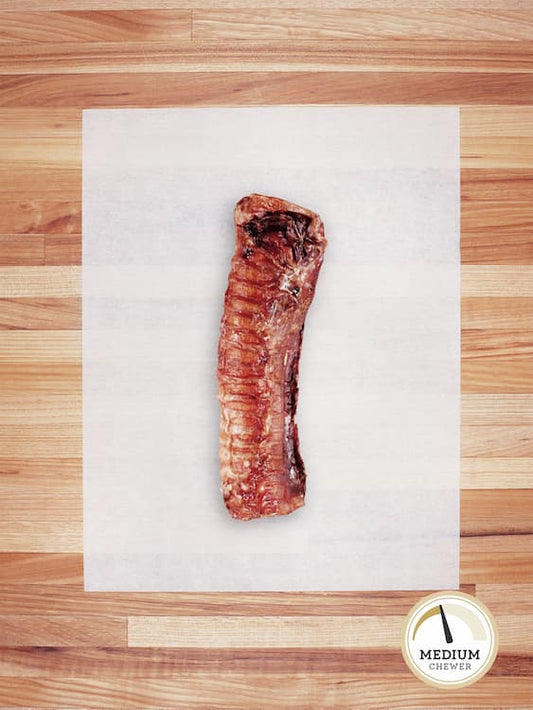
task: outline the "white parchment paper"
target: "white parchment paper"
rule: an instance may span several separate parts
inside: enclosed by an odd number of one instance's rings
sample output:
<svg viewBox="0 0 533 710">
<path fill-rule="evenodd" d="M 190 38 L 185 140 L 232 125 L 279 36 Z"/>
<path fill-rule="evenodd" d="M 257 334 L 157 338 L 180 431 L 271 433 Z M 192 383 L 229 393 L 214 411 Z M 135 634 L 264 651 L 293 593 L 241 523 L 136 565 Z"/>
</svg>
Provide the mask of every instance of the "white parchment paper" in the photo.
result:
<svg viewBox="0 0 533 710">
<path fill-rule="evenodd" d="M 83 336 L 85 588 L 89 590 L 357 590 L 452 588 L 458 585 L 459 523 L 459 110 L 450 107 L 304 107 L 89 110 L 83 114 Z M 253 191 L 283 197 L 321 214 L 329 244 L 304 334 L 297 419 L 308 480 L 306 507 L 288 516 L 244 522 L 229 518 L 219 492 L 216 356 L 220 317 L 234 243 L 233 208 L 237 200 Z"/>
</svg>

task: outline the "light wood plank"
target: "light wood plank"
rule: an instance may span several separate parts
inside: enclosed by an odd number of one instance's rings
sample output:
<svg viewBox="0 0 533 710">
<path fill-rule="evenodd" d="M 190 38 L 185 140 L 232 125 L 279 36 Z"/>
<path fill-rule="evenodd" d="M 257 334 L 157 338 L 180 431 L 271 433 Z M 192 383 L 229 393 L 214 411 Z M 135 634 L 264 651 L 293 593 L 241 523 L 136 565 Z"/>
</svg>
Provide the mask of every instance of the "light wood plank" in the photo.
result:
<svg viewBox="0 0 533 710">
<path fill-rule="evenodd" d="M 469 137 L 461 137 L 461 155 L 462 165 L 466 168 L 511 169 L 530 169 L 533 165 L 533 139 L 529 137 Z"/>
<path fill-rule="evenodd" d="M 504 266 L 484 265 L 464 265 L 461 269 L 461 297 L 533 297 L 533 266 L 525 265 L 508 265 Z"/>
<path fill-rule="evenodd" d="M 128 618 L 128 643 L 129 647 L 247 648 L 251 647 L 274 648 L 299 648 L 310 647 L 333 648 L 358 648 L 365 647 L 397 648 L 404 617 L 389 616 L 382 618 L 370 616 L 319 617 L 311 616 L 294 618 L 274 616 L 214 617 L 208 615 L 199 617 L 164 617 L 142 616 Z"/>
<path fill-rule="evenodd" d="M 487 137 L 491 139 L 495 137 L 533 137 L 533 106 L 518 107 L 514 106 L 485 106 L 481 107 L 474 107 L 462 108 L 460 114 L 461 138 L 476 138 Z"/>
<path fill-rule="evenodd" d="M 3 12 L 0 27 L 0 42 L 25 42 L 40 43 L 55 42 L 59 36 L 63 41 L 88 42 L 94 41 L 121 42 L 139 39 L 148 40 L 166 39 L 179 40 L 191 39 L 191 12 L 187 10 L 156 10 L 139 9 L 119 11 L 66 11 Z"/>
<path fill-rule="evenodd" d="M 34 515 L 30 521 L 20 519 L 16 521 L 0 519 L 0 553 L 80 553 L 83 549 L 83 532 L 81 518 L 77 521 L 66 521 L 53 518 L 47 519 L 36 519 Z M 80 505 L 78 498 L 72 500 L 72 504 Z M 26 509 L 32 501 L 26 500 Z"/>
<path fill-rule="evenodd" d="M 140 41 L 122 41 L 117 49 L 116 43 L 98 41 L 90 42 L 58 41 L 54 36 L 49 42 L 38 45 L 38 52 L 32 42 L 0 43 L 0 64 L 5 72 L 11 75 L 64 73 L 69 74 L 92 73 L 176 72 L 309 71 L 394 71 L 482 73 L 531 72 L 533 68 L 532 41 L 457 40 L 401 39 L 341 38 L 316 41 L 295 37 L 288 41 L 241 40 L 236 42 L 174 40 Z"/>
<path fill-rule="evenodd" d="M 249 10 L 199 10 L 194 9 L 192 15 L 192 32 L 193 40 L 239 41 L 252 39 L 289 40 L 294 37 L 310 39 L 317 41 L 328 38 L 356 39 L 361 38 L 375 39 L 426 38 L 434 40 L 454 39 L 475 40 L 498 39 L 533 40 L 533 12 L 529 10 L 501 12 L 485 12 L 457 6 L 452 10 L 434 7 L 426 9 L 418 8 L 396 10 L 392 8 L 387 11 L 360 8 L 327 10 L 295 9 L 279 10 L 273 9 L 266 13 L 260 8 Z"/>
<path fill-rule="evenodd" d="M 480 584 L 476 586 L 476 597 L 483 601 L 494 614 L 502 615 L 519 614 L 533 614 L 533 584 Z"/>
<path fill-rule="evenodd" d="M 24 646 L 92 646 L 96 645 L 117 646 L 125 646 L 127 642 L 127 619 L 118 617 L 101 617 L 93 615 L 89 618 L 78 616 L 59 616 L 43 617 L 32 615 L 28 616 L 0 616 L 0 645 L 17 647 Z"/>
<path fill-rule="evenodd" d="M 465 394 L 488 394 L 492 393 L 513 394 L 533 394 L 533 359 L 520 359 L 500 357 L 490 357 L 480 359 L 467 359 L 462 362 L 461 369 L 461 391 Z M 480 450 L 477 455 L 483 455 Z"/>
<path fill-rule="evenodd" d="M 510 615 L 507 610 L 504 615 L 495 614 L 499 635 L 499 648 L 505 651 L 511 650 L 516 653 L 529 654 L 533 652 L 533 636 L 530 631 L 533 627 L 533 615 L 523 614 Z"/>
<path fill-rule="evenodd" d="M 488 394 L 466 394 L 461 397 L 461 412 L 462 424 L 467 426 L 478 425 L 500 425 L 524 425 L 533 424 L 533 396 L 528 394 L 522 395 Z"/>
<path fill-rule="evenodd" d="M 462 426 L 461 456 L 466 457 L 474 457 L 478 456 L 486 458 L 493 456 L 497 457 L 516 456 L 533 457 L 533 428 L 529 425 L 508 425 L 504 426 L 484 425 L 480 426 Z"/>
<path fill-rule="evenodd" d="M 81 363 L 60 362 L 44 362 L 35 364 L 29 363 L 0 363 L 0 390 L 4 395 L 38 392 L 45 393 L 66 394 L 70 395 L 81 390 Z"/>
<path fill-rule="evenodd" d="M 473 458 L 463 457 L 461 461 L 461 489 L 533 489 L 533 458 L 483 458 L 479 457 Z"/>
<path fill-rule="evenodd" d="M 81 331 L 58 331 L 48 330 L 46 331 L 7 331 L 2 333 L 0 343 L 0 363 L 10 363 L 14 362 L 35 364 L 40 362 L 73 364 L 78 366 L 81 359 Z"/>
<path fill-rule="evenodd" d="M 81 289 L 81 273 L 78 267 L 59 266 L 55 267 L 0 267 L 0 298 L 19 298 L 24 297 L 33 298 L 37 297 L 56 298 L 66 298 L 79 297 Z"/>
<path fill-rule="evenodd" d="M 474 73 L 354 72 L 207 72 L 159 73 L 128 74 L 52 74 L 43 76 L 32 74 L 0 77 L 0 107 L 62 107 L 66 108 L 127 107 L 170 107 L 182 105 L 254 105 L 295 103 L 386 104 L 464 104 L 529 105 L 533 91 L 533 75 L 520 73 Z M 524 153 L 516 144 L 510 147 L 517 165 L 503 161 L 502 167 L 523 167 Z M 79 199 L 66 192 L 60 192 L 64 199 Z M 469 158 L 475 164 L 480 164 L 474 152 Z M 503 155 L 508 155 L 510 148 L 505 146 Z M 526 165 L 531 164 L 528 156 Z"/>
<path fill-rule="evenodd" d="M 47 458 L 27 457 L 0 458 L 0 497 L 6 499 L 10 496 L 20 496 L 22 490 L 29 497 L 35 495 L 37 501 L 52 493 L 60 500 L 65 496 L 70 499 L 77 496 L 81 499 L 82 493 L 82 467 L 81 458 L 61 458 L 59 456 Z"/>
<path fill-rule="evenodd" d="M 33 522 L 37 526 L 41 524 L 50 525 L 55 521 L 64 525 L 64 531 L 69 524 L 75 532 L 82 520 L 82 502 L 79 488 L 74 493 L 69 495 L 64 491 L 59 499 L 52 485 L 38 496 L 31 489 L 26 491 L 20 481 L 18 486 L 13 486 L 9 507 L 3 510 L 0 526 L 2 531 L 6 530 L 11 527 L 13 535 L 24 536 L 30 528 Z M 45 549 L 50 551 L 54 549 L 48 545 Z M 39 551 L 29 547 L 27 551 Z M 4 548 L 6 552 L 10 548 Z"/>
<path fill-rule="evenodd" d="M 55 453 L 57 457 L 74 458 L 82 455 L 82 446 L 81 403 L 75 406 L 71 404 L 72 397 L 68 395 L 46 396 L 46 400 L 50 403 L 50 409 L 46 411 L 45 406 L 35 407 L 30 416 L 26 417 L 18 408 L 13 414 L 13 407 L 9 413 L 4 400 L 0 408 L 0 415 L 4 420 L 0 435 L 0 448 L 4 456 L 14 458 L 23 456 L 50 457 Z M 35 490 L 33 490 L 34 503 L 39 503 Z M 23 406 L 25 400 L 20 398 L 19 408 Z M 48 489 L 56 487 L 49 483 Z M 2 486 L 0 473 L 0 491 Z M 65 403 L 59 404 L 62 399 Z"/>
<path fill-rule="evenodd" d="M 46 137 L 31 135 L 11 135 L 4 131 L 0 135 L 0 149 L 2 157 L 2 161 L 8 164 L 9 169 L 13 170 L 20 166 L 24 169 L 41 168 L 48 166 L 66 168 L 79 168 L 81 159 L 81 134 L 79 130 L 67 134 L 61 125 L 61 129 L 50 132 Z M 6 174 L 3 169 L 1 175 L 4 180 Z"/>
<path fill-rule="evenodd" d="M 7 427 L 27 427 L 30 433 L 33 426 L 53 425 L 64 426 L 68 423 L 75 427 L 81 427 L 82 415 L 81 407 L 82 403 L 81 392 L 70 395 L 60 395 L 53 393 L 43 396 L 31 393 L 16 395 L 4 395 L 0 400 L 0 417 Z M 0 431 L 0 437 L 4 437 L 4 433 Z"/>
<path fill-rule="evenodd" d="M 507 534 L 505 535 L 494 535 L 462 537 L 461 542 L 460 567 L 461 571 L 460 579 L 463 584 L 498 583 L 512 584 L 533 583 L 533 535 L 519 535 Z"/>
<path fill-rule="evenodd" d="M 221 672 L 183 672 L 177 678 L 98 679 L 68 678 L 0 678 L 0 702 L 20 705 L 58 708 L 58 706 L 111 708 L 150 707 L 171 707 L 177 710 L 203 709 L 221 707 L 228 710 L 249 710 L 255 706 L 265 710 L 294 708 L 331 707 L 339 710 L 369 707 L 388 710 L 395 708 L 457 708 L 458 704 L 472 708 L 501 708 L 501 697 L 516 710 L 529 707 L 533 683 L 530 678 L 489 677 L 472 687 L 443 694 L 441 689 L 429 688 L 408 671 L 402 673 L 383 673 L 377 678 L 364 674 L 315 672 L 311 674 Z"/>
</svg>

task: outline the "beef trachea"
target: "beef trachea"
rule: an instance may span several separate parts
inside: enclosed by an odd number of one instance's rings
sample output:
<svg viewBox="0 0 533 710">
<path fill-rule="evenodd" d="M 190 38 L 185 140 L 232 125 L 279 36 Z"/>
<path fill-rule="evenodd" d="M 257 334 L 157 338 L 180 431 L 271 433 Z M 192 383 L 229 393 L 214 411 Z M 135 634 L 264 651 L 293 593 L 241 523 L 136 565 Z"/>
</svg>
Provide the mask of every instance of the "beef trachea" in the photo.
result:
<svg viewBox="0 0 533 710">
<path fill-rule="evenodd" d="M 299 449 L 298 432 L 295 421 L 298 393 L 298 368 L 305 317 L 312 300 L 326 245 L 322 221 L 316 213 L 279 198 L 253 194 L 239 200 L 235 209 L 236 244 L 225 299 L 218 353 L 218 395 L 221 412 L 220 447 L 220 470 L 224 502 L 232 517 L 243 520 L 261 517 L 288 514 L 305 504 L 306 473 Z"/>
</svg>

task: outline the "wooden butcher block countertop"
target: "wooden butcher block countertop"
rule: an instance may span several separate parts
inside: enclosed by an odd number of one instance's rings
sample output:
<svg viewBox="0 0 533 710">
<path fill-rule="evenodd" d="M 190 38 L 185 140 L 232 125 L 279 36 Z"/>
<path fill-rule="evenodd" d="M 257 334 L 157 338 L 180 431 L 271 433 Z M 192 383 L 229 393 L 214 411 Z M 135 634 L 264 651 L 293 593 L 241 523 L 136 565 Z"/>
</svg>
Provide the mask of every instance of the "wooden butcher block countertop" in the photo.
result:
<svg viewBox="0 0 533 710">
<path fill-rule="evenodd" d="M 293 0 L 275 0 L 266 8 L 256 0 L 209 0 L 196 10 L 185 0 L 0 0 L 0 708 L 91 708 L 532 708 L 533 696 L 533 4 L 525 0 L 340 0 L 306 0 L 304 8 L 290 9 Z M 461 106 L 462 228 L 462 435 L 461 586 L 487 603 L 498 621 L 501 649 L 491 672 L 475 685 L 452 692 L 427 687 L 407 670 L 399 651 L 399 631 L 406 612 L 423 593 L 116 594 L 83 592 L 82 563 L 80 263 L 81 199 L 81 110 L 86 107 L 160 107 L 190 105 L 252 105 L 284 103 L 455 105 Z"/>
</svg>

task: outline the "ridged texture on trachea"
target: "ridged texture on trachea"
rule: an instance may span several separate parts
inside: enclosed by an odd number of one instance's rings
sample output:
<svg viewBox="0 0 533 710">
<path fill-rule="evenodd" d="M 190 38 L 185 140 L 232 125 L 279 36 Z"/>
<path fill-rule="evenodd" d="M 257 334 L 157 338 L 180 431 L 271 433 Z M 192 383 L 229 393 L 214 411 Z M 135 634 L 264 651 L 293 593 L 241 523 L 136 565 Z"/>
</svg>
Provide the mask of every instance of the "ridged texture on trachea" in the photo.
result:
<svg viewBox="0 0 533 710">
<path fill-rule="evenodd" d="M 221 410 L 220 455 L 222 491 L 226 506 L 232 517 L 244 520 L 266 516 L 286 514 L 304 505 L 306 478 L 304 465 L 300 455 L 295 417 L 298 392 L 298 368 L 304 321 L 313 296 L 326 245 L 322 221 L 317 214 L 281 199 L 254 194 L 240 200 L 235 207 L 236 248 L 232 260 L 221 327 L 218 356 L 218 394 Z"/>
</svg>

